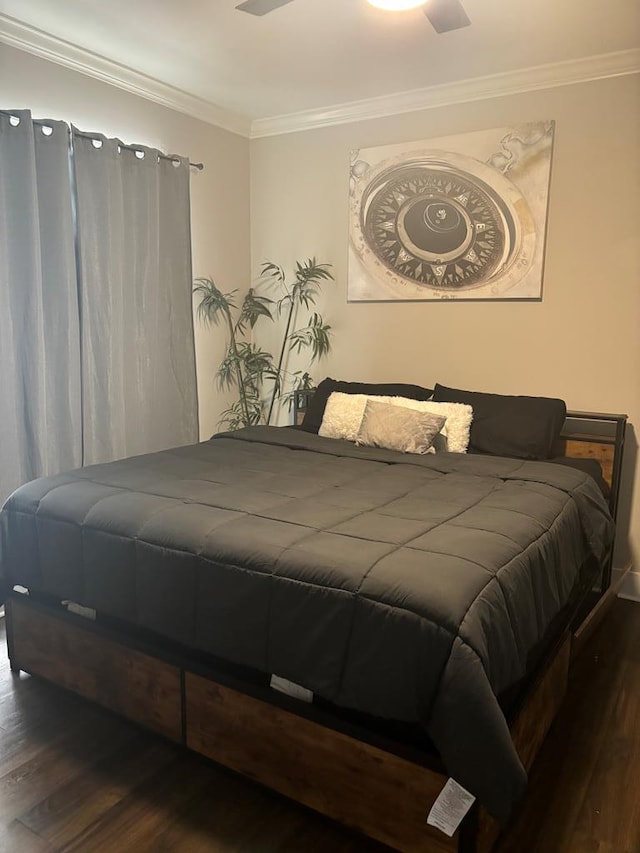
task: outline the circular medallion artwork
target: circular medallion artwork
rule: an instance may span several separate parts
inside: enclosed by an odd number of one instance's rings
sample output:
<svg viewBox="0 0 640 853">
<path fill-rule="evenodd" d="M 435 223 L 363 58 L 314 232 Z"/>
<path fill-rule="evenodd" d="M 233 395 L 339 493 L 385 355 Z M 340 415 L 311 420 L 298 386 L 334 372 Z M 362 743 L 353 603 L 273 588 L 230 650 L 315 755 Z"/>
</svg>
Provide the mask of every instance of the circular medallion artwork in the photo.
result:
<svg viewBox="0 0 640 853">
<path fill-rule="evenodd" d="M 534 216 L 522 190 L 506 173 L 522 162 L 522 151 L 515 152 L 507 148 L 485 162 L 458 152 L 438 150 L 405 152 L 373 163 L 364 159 L 365 151 L 356 152 L 351 171 L 351 192 L 350 299 L 531 298 L 530 292 L 519 295 L 509 293 L 530 271 L 537 257 L 541 259 L 541 246 L 537 246 L 536 230 L 543 238 L 544 228 L 537 229 Z M 351 255 L 357 261 L 356 286 L 352 287 Z"/>
</svg>

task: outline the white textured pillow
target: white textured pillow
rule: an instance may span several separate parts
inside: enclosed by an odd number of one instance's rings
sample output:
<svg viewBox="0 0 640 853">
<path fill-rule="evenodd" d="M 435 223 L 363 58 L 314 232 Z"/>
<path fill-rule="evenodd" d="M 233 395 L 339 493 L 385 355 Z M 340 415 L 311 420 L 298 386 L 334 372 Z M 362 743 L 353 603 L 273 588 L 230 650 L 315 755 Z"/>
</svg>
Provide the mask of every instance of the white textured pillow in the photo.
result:
<svg viewBox="0 0 640 853">
<path fill-rule="evenodd" d="M 445 423 L 446 417 L 428 412 L 420 412 L 407 407 L 378 402 L 371 399 L 366 404 L 364 415 L 357 435 L 356 444 L 395 450 L 405 453 L 420 454 L 434 452 L 433 442 Z"/>
<path fill-rule="evenodd" d="M 469 443 L 470 427 L 473 415 L 472 407 L 466 404 L 456 403 L 437 403 L 430 401 L 418 401 L 404 397 L 374 396 L 333 392 L 328 399 L 318 434 L 325 437 L 338 438 L 355 441 L 362 421 L 367 400 L 401 406 L 421 412 L 428 412 L 444 416 L 447 420 L 441 432 L 447 442 L 444 449 L 451 452 L 466 453 Z"/>
<path fill-rule="evenodd" d="M 349 440 L 355 442 L 360 426 L 368 399 L 382 401 L 382 397 L 372 397 L 362 394 L 348 394 L 340 392 L 332 392 L 327 401 L 318 434 L 324 437 Z"/>
</svg>

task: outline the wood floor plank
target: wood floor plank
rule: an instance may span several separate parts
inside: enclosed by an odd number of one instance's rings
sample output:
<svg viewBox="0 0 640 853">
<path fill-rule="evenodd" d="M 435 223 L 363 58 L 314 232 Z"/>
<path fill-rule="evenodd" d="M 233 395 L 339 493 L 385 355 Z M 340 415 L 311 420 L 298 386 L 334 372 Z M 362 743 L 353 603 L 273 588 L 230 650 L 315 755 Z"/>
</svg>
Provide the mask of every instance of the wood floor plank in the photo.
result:
<svg viewBox="0 0 640 853">
<path fill-rule="evenodd" d="M 187 811 L 194 798 L 204 799 L 210 796 L 211 768 L 195 758 L 186 754 L 176 756 L 172 763 L 151 780 L 132 790 L 114 807 L 109 809 L 97 820 L 67 844 L 61 845 L 60 850 L 66 853 L 82 853 L 92 847 L 106 853 L 122 853 L 124 838 L 132 851 L 158 850 L 158 838 Z"/>
<path fill-rule="evenodd" d="M 131 791 L 157 773 L 162 773 L 175 759 L 175 751 L 162 741 L 150 740 L 134 731 L 117 750 L 97 762 L 85 771 L 51 793 L 21 817 L 21 821 L 36 834 L 50 842 L 57 849 L 70 843 L 126 797 Z"/>
<path fill-rule="evenodd" d="M 179 853 L 227 853 L 231 850 L 246 853 L 328 853 L 386 853 L 389 848 L 345 829 L 318 814 L 298 807 L 271 792 L 256 785 L 249 788 L 244 780 L 221 768 L 211 791 L 211 800 L 194 800 L 177 821 L 157 838 L 157 850 Z"/>
<path fill-rule="evenodd" d="M 47 842 L 38 836 L 26 827 L 19 821 L 14 820 L 9 823 L 4 825 L 0 825 L 0 853 L 55 853 L 55 849 Z"/>
<path fill-rule="evenodd" d="M 48 718 L 43 713 L 41 721 L 35 723 L 29 722 L 28 715 L 11 727 L 0 732 L 0 778 L 15 768 L 38 755 L 42 751 L 64 743 L 69 740 L 70 734 L 76 727 L 89 730 L 103 718 L 103 712 L 75 700 L 76 707 L 73 711 L 60 716 L 55 713 L 58 698 L 52 693 L 55 689 L 47 685 L 48 693 L 38 697 L 37 701 L 43 709 L 49 708 L 52 712 Z M 113 720 L 114 731 L 120 727 L 120 721 Z"/>
<path fill-rule="evenodd" d="M 230 775 L 225 777 L 221 771 L 220 777 L 213 781 L 211 801 L 195 799 L 185 808 L 178 820 L 166 828 L 157 838 L 157 850 L 181 853 L 223 853 L 231 849 L 243 850 L 260 849 L 262 853 L 270 853 L 279 849 L 285 837 L 293 832 L 291 827 L 302 820 L 299 813 L 292 814 L 286 801 L 256 786 L 249 797 L 244 781 Z"/>
<path fill-rule="evenodd" d="M 615 836 L 621 849 L 640 851 L 640 815 L 634 810 L 629 808 L 628 792 L 633 792 L 633 797 L 637 798 L 636 786 L 640 777 L 640 732 L 637 725 L 640 715 L 640 663 L 629 660 L 621 670 L 622 674 L 618 689 L 612 697 L 613 711 L 610 722 L 607 748 L 600 751 L 597 763 L 589 779 L 576 827 L 578 831 L 587 833 L 602 843 Z"/>
<path fill-rule="evenodd" d="M 20 818 L 56 789 L 64 785 L 70 780 L 84 774 L 93 763 L 117 748 L 127 733 L 122 728 L 119 720 L 105 715 L 98 722 L 94 719 L 83 721 L 65 732 L 65 736 L 45 746 L 35 754 L 0 777 L 0 821 L 5 820 L 10 816 Z"/>
<path fill-rule="evenodd" d="M 73 701 L 73 697 L 65 691 L 59 691 L 55 704 L 49 700 L 50 694 L 49 685 L 43 681 L 23 673 L 14 676 L 15 680 L 13 684 L 9 682 L 4 684 L 5 691 L 0 698 L 0 717 L 2 728 L 6 730 L 11 730 L 18 726 L 25 726 L 32 727 L 41 723 L 64 719 L 69 715 L 77 714 L 78 705 Z"/>
</svg>

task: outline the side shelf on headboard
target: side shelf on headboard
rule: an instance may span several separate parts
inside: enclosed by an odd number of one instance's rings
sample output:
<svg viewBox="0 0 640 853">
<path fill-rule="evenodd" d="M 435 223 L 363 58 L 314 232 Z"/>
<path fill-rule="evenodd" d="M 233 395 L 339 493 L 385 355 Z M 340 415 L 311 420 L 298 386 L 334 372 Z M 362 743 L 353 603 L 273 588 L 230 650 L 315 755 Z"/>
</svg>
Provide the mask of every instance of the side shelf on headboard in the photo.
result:
<svg viewBox="0 0 640 853">
<path fill-rule="evenodd" d="M 598 461 L 603 471 L 603 475 L 611 490 L 609 505 L 612 516 L 616 520 L 627 417 L 627 414 L 615 414 L 569 411 L 556 450 L 556 455 L 577 458 L 591 458 Z"/>
<path fill-rule="evenodd" d="M 315 392 L 315 388 L 306 390 L 296 391 L 293 398 L 293 424 L 297 426 L 301 424 L 308 405 Z"/>
</svg>

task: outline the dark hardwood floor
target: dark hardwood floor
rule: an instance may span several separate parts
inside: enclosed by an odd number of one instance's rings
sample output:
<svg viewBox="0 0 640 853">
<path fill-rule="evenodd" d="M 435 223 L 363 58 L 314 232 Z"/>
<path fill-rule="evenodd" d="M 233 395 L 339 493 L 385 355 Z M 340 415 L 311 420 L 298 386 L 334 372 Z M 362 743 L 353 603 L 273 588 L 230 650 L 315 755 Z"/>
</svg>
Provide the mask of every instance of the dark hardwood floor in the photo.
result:
<svg viewBox="0 0 640 853">
<path fill-rule="evenodd" d="M 23 674 L 12 675 L 5 657 L 0 658 L 0 853 L 40 853 L 44 851 L 104 851 L 110 853 L 165 851 L 184 853 L 382 853 L 387 849 L 363 839 L 308 811 L 239 778 L 57 688 Z M 527 800 L 498 850 L 507 853 L 640 853 L 640 605 L 619 600 L 573 666 L 569 695 L 532 772 Z M 0 622 L 0 642 L 4 643 L 4 622 Z"/>
</svg>

